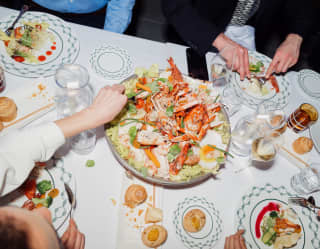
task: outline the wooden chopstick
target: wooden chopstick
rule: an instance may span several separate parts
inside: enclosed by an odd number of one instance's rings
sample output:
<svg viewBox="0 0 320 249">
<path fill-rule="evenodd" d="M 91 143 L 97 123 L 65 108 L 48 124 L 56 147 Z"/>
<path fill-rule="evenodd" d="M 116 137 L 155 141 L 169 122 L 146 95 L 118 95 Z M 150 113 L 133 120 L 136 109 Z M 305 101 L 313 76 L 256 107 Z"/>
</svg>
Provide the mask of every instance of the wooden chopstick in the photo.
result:
<svg viewBox="0 0 320 249">
<path fill-rule="evenodd" d="M 279 147 L 290 155 L 297 160 L 303 164 L 307 167 L 309 167 L 311 166 L 300 158 L 295 155 L 284 147 L 280 145 L 279 146 Z"/>
<path fill-rule="evenodd" d="M 53 106 L 54 104 L 55 103 L 50 103 L 52 104 L 49 104 L 38 109 L 20 118 L 9 124 L 4 126 L 4 129 L 9 127 L 19 122 L 24 120 L 37 113 Z"/>
</svg>

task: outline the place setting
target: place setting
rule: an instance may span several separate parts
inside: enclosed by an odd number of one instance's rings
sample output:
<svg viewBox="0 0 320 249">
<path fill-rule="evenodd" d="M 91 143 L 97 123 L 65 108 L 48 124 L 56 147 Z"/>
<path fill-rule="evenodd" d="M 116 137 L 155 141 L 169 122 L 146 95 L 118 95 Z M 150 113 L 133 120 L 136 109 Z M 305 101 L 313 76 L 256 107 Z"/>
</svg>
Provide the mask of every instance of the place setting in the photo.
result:
<svg viewBox="0 0 320 249">
<path fill-rule="evenodd" d="M 72 29 L 65 21 L 55 16 L 46 13 L 30 11 L 26 11 L 18 21 L 11 33 L 4 32 L 13 22 L 18 15 L 12 15 L 1 18 L 0 25 L 0 40 L 4 42 L 0 42 L 0 62 L 6 72 L 20 77 L 37 78 L 41 76 L 46 77 L 54 75 L 56 70 L 63 64 L 72 63 L 76 60 L 80 50 L 80 42 Z"/>
</svg>

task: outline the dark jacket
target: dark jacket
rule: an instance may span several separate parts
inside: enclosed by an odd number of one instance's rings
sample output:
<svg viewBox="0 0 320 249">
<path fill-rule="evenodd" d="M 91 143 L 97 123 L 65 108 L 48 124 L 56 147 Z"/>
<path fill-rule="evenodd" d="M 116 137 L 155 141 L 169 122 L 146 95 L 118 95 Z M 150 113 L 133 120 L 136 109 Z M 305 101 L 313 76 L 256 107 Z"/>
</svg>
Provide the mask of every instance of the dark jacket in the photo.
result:
<svg viewBox="0 0 320 249">
<path fill-rule="evenodd" d="M 238 0 L 162 0 L 163 9 L 164 13 L 167 18 L 169 23 L 173 25 L 176 30 L 181 37 L 188 45 L 202 54 L 206 53 L 212 46 L 213 42 L 220 33 L 224 32 L 231 19 Z M 281 25 L 285 22 L 287 34 L 292 33 L 299 34 L 304 38 L 310 32 L 314 18 L 314 11 L 312 7 L 312 0 L 261 0 L 259 8 L 255 15 L 247 22 L 256 28 L 256 32 L 262 32 L 266 35 L 271 22 L 275 17 L 281 15 Z"/>
</svg>

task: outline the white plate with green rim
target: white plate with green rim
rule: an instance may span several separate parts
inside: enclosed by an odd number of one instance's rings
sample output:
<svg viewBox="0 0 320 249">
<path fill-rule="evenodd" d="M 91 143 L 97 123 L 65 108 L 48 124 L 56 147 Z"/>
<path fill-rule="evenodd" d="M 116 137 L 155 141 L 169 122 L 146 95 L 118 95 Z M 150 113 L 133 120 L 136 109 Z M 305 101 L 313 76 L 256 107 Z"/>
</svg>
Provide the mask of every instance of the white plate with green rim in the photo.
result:
<svg viewBox="0 0 320 249">
<path fill-rule="evenodd" d="M 276 76 L 279 88 L 279 93 L 275 93 L 275 91 L 271 89 L 269 85 L 270 93 L 264 96 L 257 96 L 243 89 L 244 87 L 240 80 L 239 74 L 235 72 L 227 72 L 227 80 L 232 86 L 235 90 L 237 95 L 243 100 L 243 104 L 250 108 L 255 109 L 260 102 L 265 101 L 270 101 L 275 102 L 274 109 L 283 109 L 288 103 L 290 94 L 291 94 L 290 88 L 290 84 L 287 79 L 283 76 Z M 251 56 L 258 60 L 262 61 L 266 71 L 272 60 L 268 57 L 255 51 L 249 51 L 249 56 Z M 266 83 L 267 85 L 271 83 Z"/>
<path fill-rule="evenodd" d="M 132 74 L 133 69 L 133 65 L 132 60 L 130 56 L 126 50 L 119 47 L 114 46 L 110 45 L 104 45 L 99 48 L 94 50 L 90 58 L 90 64 L 93 71 L 98 75 L 106 79 L 113 80 L 117 80 L 125 78 Z"/>
<path fill-rule="evenodd" d="M 255 227 L 258 215 L 262 208 L 269 204 L 270 202 L 278 204 L 285 207 L 289 207 L 296 213 L 297 217 L 295 224 L 299 224 L 301 227 L 301 236 L 296 245 L 289 247 L 293 249 L 316 249 L 320 248 L 320 239 L 318 235 L 320 231 L 320 227 L 317 221 L 315 214 L 308 209 L 297 206 L 288 206 L 288 196 L 294 195 L 287 191 L 286 187 L 282 186 L 276 187 L 268 183 L 263 186 L 253 186 L 241 199 L 240 205 L 236 213 L 236 220 L 235 224 L 237 230 L 241 229 L 245 230 L 244 236 L 246 243 L 248 249 L 269 249 L 273 247 L 264 244 L 261 240 L 261 238 L 257 239 Z"/>
<path fill-rule="evenodd" d="M 0 62 L 3 66 L 6 72 L 7 72 L 20 77 L 34 78 L 42 76 L 46 77 L 54 75 L 56 70 L 63 64 L 73 63 L 76 59 L 80 50 L 80 45 L 79 41 L 68 24 L 60 18 L 46 13 L 30 11 L 24 14 L 15 27 L 23 26 L 23 22 L 44 22 L 49 24 L 48 32 L 52 34 L 54 38 L 54 42 L 48 41 L 44 48 L 36 52 L 36 55 L 45 57 L 44 61 L 36 63 L 17 62 L 8 55 L 3 42 L 0 42 Z M 17 14 L 13 15 L 7 16 L 0 20 L 0 29 L 5 30 L 12 24 L 17 15 Z M 46 54 L 47 51 L 51 51 L 51 55 Z"/>
<path fill-rule="evenodd" d="M 320 74 L 312 70 L 306 69 L 299 71 L 298 80 L 299 84 L 303 91 L 310 96 L 316 98 L 320 100 Z"/>
<path fill-rule="evenodd" d="M 178 208 L 174 211 L 173 220 L 173 224 L 175 228 L 177 235 L 182 242 L 187 248 L 192 249 L 206 249 L 213 248 L 216 243 L 220 240 L 222 232 L 222 221 L 220 217 L 219 211 L 215 208 L 213 203 L 207 201 L 203 196 L 202 198 L 194 196 L 190 198 L 188 197 L 178 204 Z M 193 209 L 199 209 L 205 214 L 206 218 L 206 222 L 203 228 L 199 232 L 193 233 L 188 232 L 184 230 L 183 223 L 183 219 L 186 213 Z"/>
<path fill-rule="evenodd" d="M 69 219 L 67 219 L 70 213 L 71 207 L 70 203 L 69 203 L 67 194 L 65 190 L 64 183 L 67 183 L 73 191 L 74 195 L 76 187 L 75 184 L 75 180 L 73 176 L 70 172 L 66 171 L 64 167 L 64 163 L 63 159 L 52 159 L 47 162 L 47 166 L 43 168 L 44 167 L 36 167 L 32 174 L 36 179 L 37 183 L 43 180 L 47 180 L 51 181 L 53 188 L 57 188 L 59 191 L 58 197 L 54 198 L 52 204 L 49 208 L 51 212 L 52 218 L 52 222 L 55 229 L 59 228 Z M 0 206 L 12 206 L 21 207 L 28 199 L 24 194 L 22 189 L 18 187 L 18 189 L 1 198 L 0 199 Z"/>
</svg>

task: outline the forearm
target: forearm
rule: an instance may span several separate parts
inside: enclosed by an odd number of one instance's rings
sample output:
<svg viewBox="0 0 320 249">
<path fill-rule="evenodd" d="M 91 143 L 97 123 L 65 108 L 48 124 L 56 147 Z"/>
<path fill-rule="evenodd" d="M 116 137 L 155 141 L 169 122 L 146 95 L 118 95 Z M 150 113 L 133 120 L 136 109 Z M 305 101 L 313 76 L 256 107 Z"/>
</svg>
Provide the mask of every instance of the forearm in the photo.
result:
<svg viewBox="0 0 320 249">
<path fill-rule="evenodd" d="M 123 33 L 127 28 L 131 21 L 132 15 L 132 10 L 134 6 L 135 2 L 135 0 L 110 0 L 107 6 L 107 10 L 105 20 L 104 29 L 113 32 L 119 33 Z"/>
<path fill-rule="evenodd" d="M 68 138 L 80 133 L 81 132 L 86 130 L 89 129 L 95 128 L 97 125 L 93 123 L 93 122 L 92 118 L 88 109 L 85 109 L 71 116 L 55 121 L 55 123 L 60 129 L 64 135 L 65 138 Z"/>
</svg>

